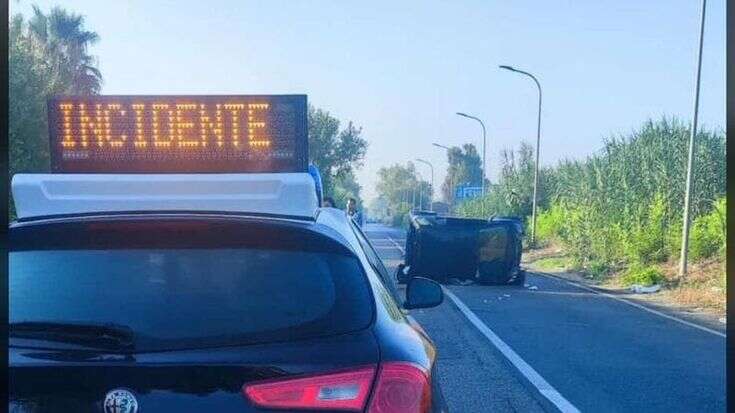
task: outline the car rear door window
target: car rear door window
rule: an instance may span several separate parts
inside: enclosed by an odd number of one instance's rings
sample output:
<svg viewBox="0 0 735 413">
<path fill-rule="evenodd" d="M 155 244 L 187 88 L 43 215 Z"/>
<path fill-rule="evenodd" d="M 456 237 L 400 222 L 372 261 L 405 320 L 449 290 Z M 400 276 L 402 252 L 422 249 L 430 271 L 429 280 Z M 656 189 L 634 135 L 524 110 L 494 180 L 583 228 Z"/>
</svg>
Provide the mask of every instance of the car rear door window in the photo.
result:
<svg viewBox="0 0 735 413">
<path fill-rule="evenodd" d="M 365 328 L 372 319 L 372 301 L 368 284 L 358 259 L 353 255 L 331 251 L 306 250 L 293 247 L 278 249 L 278 243 L 271 240 L 267 248 L 241 247 L 217 247 L 215 242 L 207 248 L 125 248 L 124 241 L 116 248 L 33 249 L 10 251 L 10 322 L 67 322 L 122 325 L 132 328 L 136 338 L 136 350 L 155 350 L 288 340 L 344 333 Z"/>
</svg>

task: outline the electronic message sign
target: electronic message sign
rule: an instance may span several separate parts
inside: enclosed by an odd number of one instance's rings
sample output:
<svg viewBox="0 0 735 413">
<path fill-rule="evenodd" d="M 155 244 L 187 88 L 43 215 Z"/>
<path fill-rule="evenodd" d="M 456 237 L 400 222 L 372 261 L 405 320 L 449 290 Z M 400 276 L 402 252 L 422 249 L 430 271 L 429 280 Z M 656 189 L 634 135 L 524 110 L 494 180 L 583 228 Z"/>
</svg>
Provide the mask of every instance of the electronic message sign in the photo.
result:
<svg viewBox="0 0 735 413">
<path fill-rule="evenodd" d="M 178 96 L 122 96 L 103 95 L 58 97 L 48 100 L 48 110 L 52 172 L 73 173 L 145 173 L 306 172 L 308 167 L 307 118 L 307 95 Z"/>
</svg>

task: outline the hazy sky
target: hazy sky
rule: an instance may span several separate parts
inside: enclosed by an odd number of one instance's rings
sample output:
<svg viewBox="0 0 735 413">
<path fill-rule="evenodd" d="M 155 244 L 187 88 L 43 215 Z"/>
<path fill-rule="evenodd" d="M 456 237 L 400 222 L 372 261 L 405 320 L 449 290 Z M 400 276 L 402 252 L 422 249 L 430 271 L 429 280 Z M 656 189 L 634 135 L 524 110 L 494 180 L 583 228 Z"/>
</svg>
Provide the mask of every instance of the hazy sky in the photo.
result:
<svg viewBox="0 0 735 413">
<path fill-rule="evenodd" d="M 421 157 L 434 163 L 437 189 L 446 172 L 446 153 L 430 144 L 434 142 L 453 146 L 472 141 L 481 150 L 480 124 L 454 115 L 459 110 L 482 117 L 488 129 L 487 156 L 490 179 L 497 177 L 499 149 L 536 139 L 537 91 L 531 79 L 497 69 L 498 64 L 509 64 L 536 74 L 543 88 L 541 163 L 549 165 L 564 157 L 582 157 L 600 148 L 603 137 L 631 131 L 648 118 L 674 114 L 688 121 L 692 112 L 700 0 L 536 1 L 525 0 L 505 1 L 223 1 L 131 1 L 68 0 L 36 2 L 44 10 L 57 4 L 86 16 L 88 28 L 96 31 L 102 40 L 91 50 L 98 58 L 105 81 L 104 94 L 272 94 L 305 93 L 312 104 L 327 110 L 340 119 L 360 125 L 370 144 L 365 164 L 357 173 L 366 199 L 373 198 L 376 172 L 380 167 Z M 707 12 L 700 117 L 706 127 L 725 129 L 725 0 L 709 0 Z M 30 12 L 30 2 L 11 0 L 11 12 Z M 417 166 L 428 181 L 428 166 Z"/>
</svg>

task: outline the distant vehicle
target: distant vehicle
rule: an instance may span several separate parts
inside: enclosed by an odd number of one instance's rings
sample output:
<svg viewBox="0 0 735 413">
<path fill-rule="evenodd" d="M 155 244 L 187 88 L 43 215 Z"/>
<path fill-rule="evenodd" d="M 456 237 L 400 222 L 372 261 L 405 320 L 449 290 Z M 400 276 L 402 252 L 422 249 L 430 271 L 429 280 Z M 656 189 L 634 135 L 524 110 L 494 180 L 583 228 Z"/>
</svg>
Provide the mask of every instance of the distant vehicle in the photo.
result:
<svg viewBox="0 0 735 413">
<path fill-rule="evenodd" d="M 404 310 L 437 306 L 444 300 L 439 284 L 420 277 L 409 282 L 404 300 L 400 298 L 395 283 L 359 227 L 341 210 L 319 207 L 318 175 L 305 171 L 238 173 L 121 174 L 102 171 L 105 164 L 87 157 L 85 164 L 99 173 L 17 174 L 11 183 L 19 219 L 10 225 L 9 306 L 9 410 L 16 412 L 62 411 L 75 412 L 201 411 L 236 412 L 298 411 L 443 412 L 447 410 L 436 376 L 436 349 L 428 336 Z M 65 164 L 63 172 L 69 172 L 74 163 Z"/>
</svg>

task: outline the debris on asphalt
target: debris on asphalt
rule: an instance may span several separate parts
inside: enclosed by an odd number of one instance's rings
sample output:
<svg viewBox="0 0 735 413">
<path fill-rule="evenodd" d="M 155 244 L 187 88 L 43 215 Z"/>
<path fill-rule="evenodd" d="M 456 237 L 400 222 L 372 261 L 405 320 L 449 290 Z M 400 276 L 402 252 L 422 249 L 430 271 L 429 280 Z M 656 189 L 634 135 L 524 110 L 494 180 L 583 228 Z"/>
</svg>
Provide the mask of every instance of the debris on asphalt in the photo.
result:
<svg viewBox="0 0 735 413">
<path fill-rule="evenodd" d="M 527 283 L 526 282 L 523 286 L 525 287 L 523 288 L 528 288 L 530 285 Z"/>
<path fill-rule="evenodd" d="M 531 290 L 538 290 L 538 287 L 536 286 L 529 286 L 528 289 Z"/>
<path fill-rule="evenodd" d="M 654 293 L 660 290 L 661 286 L 657 284 L 650 286 L 644 286 L 637 284 L 635 284 L 630 287 L 630 290 L 634 293 L 643 294 Z"/>
<path fill-rule="evenodd" d="M 503 294 L 504 297 L 509 297 L 511 296 L 507 294 Z"/>
</svg>

